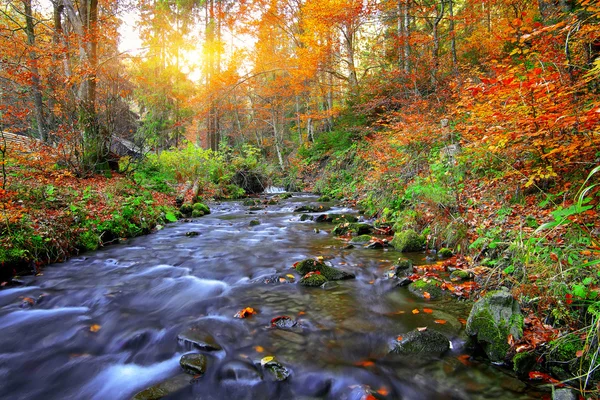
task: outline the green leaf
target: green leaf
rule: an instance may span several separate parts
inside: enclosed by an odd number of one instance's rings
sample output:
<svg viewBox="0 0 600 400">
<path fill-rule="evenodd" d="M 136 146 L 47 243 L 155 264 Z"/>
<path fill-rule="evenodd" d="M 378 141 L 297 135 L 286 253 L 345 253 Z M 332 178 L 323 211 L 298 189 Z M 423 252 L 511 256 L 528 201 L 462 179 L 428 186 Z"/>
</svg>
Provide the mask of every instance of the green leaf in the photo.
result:
<svg viewBox="0 0 600 400">
<path fill-rule="evenodd" d="M 165 219 L 170 222 L 176 222 L 177 220 L 177 218 L 173 212 L 167 212 L 165 216 Z"/>
<path fill-rule="evenodd" d="M 587 286 L 588 285 L 590 285 L 593 281 L 594 280 L 590 277 L 588 277 L 584 279 L 582 283 Z"/>
</svg>

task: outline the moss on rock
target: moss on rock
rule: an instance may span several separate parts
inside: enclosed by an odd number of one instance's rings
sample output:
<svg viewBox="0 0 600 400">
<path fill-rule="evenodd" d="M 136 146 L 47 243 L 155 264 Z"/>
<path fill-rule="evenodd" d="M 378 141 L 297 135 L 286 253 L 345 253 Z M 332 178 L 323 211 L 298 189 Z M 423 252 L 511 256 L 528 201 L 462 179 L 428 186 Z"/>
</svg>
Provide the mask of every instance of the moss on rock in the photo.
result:
<svg viewBox="0 0 600 400">
<path fill-rule="evenodd" d="M 512 335 L 515 340 L 519 340 L 523 334 L 523 319 L 518 302 L 513 298 L 511 293 L 506 289 L 489 292 L 474 305 L 469 316 L 466 327 L 466 333 L 473 337 L 482 347 L 491 361 L 496 362 L 504 361 L 510 347 L 508 343 L 508 336 Z"/>
<path fill-rule="evenodd" d="M 431 299 L 436 299 L 442 297 L 443 291 L 441 288 L 442 282 L 434 278 L 422 278 L 413 282 L 409 287 L 409 291 L 415 295 L 422 298 L 428 297 Z M 426 297 L 425 293 L 430 294 Z"/>
<path fill-rule="evenodd" d="M 472 279 L 474 278 L 474 274 L 470 271 L 457 269 L 451 273 L 450 278 L 454 280 L 467 280 Z"/>
<path fill-rule="evenodd" d="M 406 334 L 399 336 L 400 340 L 395 340 L 391 353 L 405 355 L 416 355 L 414 354 L 424 355 L 441 356 L 450 349 L 450 342 L 444 335 L 434 330 L 428 329 L 423 331 L 415 330 L 411 331 Z"/>
<path fill-rule="evenodd" d="M 453 257 L 453 253 L 451 249 L 447 248 L 442 248 L 438 251 L 438 255 L 443 258 Z"/>
<path fill-rule="evenodd" d="M 193 210 L 191 216 L 194 218 L 198 218 L 203 216 L 206 214 L 201 210 Z"/>
<path fill-rule="evenodd" d="M 181 206 L 179 210 L 185 217 L 189 217 L 191 216 L 193 211 L 193 207 L 191 204 L 187 203 Z"/>
<path fill-rule="evenodd" d="M 208 206 L 207 206 L 203 203 L 198 202 L 193 205 L 193 210 L 200 211 L 201 211 L 206 215 L 210 214 L 210 210 Z"/>
<path fill-rule="evenodd" d="M 513 371 L 518 375 L 523 377 L 528 375 L 528 374 L 536 363 L 536 357 L 533 353 L 525 352 L 520 353 L 516 353 L 512 360 L 513 364 Z"/>
<path fill-rule="evenodd" d="M 390 243 L 395 249 L 401 252 L 413 252 L 422 250 L 424 246 L 425 242 L 425 238 L 421 235 L 417 234 L 413 229 L 409 229 L 402 231 L 395 234 L 393 239 Z"/>
<path fill-rule="evenodd" d="M 327 282 L 328 282 L 328 279 L 324 276 L 320 274 L 313 274 L 309 276 L 301 278 L 299 282 L 300 285 L 311 287 L 318 287 L 322 285 Z"/>
<path fill-rule="evenodd" d="M 180 365 L 183 370 L 187 373 L 193 375 L 201 375 L 205 373 L 206 369 L 207 361 L 207 357 L 202 354 L 186 354 L 181 357 L 180 361 Z"/>
<path fill-rule="evenodd" d="M 332 232 L 333 234 L 338 236 L 343 235 L 349 234 L 356 235 L 362 235 L 369 234 L 373 232 L 373 228 L 371 225 L 364 223 L 350 223 L 346 222 L 340 224 L 336 226 Z"/>
<path fill-rule="evenodd" d="M 338 280 L 351 279 L 355 278 L 355 275 L 335 268 L 331 267 L 320 261 L 313 259 L 306 259 L 301 262 L 296 266 L 296 270 L 299 274 L 303 276 L 311 272 L 318 272 L 328 280 Z"/>
<path fill-rule="evenodd" d="M 371 241 L 371 236 L 369 235 L 359 235 L 361 236 L 354 237 L 350 242 L 350 243 L 357 244 L 362 244 L 367 243 Z"/>
<path fill-rule="evenodd" d="M 249 222 L 249 226 L 256 226 L 260 225 L 260 221 L 258 219 L 254 219 Z"/>
</svg>

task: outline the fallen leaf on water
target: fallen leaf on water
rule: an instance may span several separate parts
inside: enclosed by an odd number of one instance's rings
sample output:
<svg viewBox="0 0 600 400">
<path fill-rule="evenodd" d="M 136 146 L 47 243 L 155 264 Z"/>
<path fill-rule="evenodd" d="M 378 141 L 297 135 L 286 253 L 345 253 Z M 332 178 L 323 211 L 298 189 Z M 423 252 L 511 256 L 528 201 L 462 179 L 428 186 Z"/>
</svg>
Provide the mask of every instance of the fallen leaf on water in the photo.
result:
<svg viewBox="0 0 600 400">
<path fill-rule="evenodd" d="M 423 292 L 423 297 L 428 300 L 432 297 L 431 296 L 429 292 Z"/>
<path fill-rule="evenodd" d="M 377 393 L 383 396 L 387 396 L 389 393 L 389 391 L 387 387 L 383 386 L 377 390 Z"/>
<path fill-rule="evenodd" d="M 401 336 L 397 336 L 396 340 L 400 342 L 401 341 L 403 340 L 403 337 Z"/>
<path fill-rule="evenodd" d="M 536 371 L 533 371 L 529 372 L 529 379 L 534 380 L 541 380 L 555 384 L 559 387 L 561 387 L 566 386 L 563 384 L 559 382 L 561 381 L 559 381 L 548 374 L 542 372 Z"/>
<path fill-rule="evenodd" d="M 295 279 L 295 276 L 291 274 L 288 274 L 285 276 L 291 279 Z"/>
<path fill-rule="evenodd" d="M 417 327 L 417 330 L 421 332 L 426 331 L 427 329 L 427 327 Z"/>
<path fill-rule="evenodd" d="M 373 283 L 376 281 L 372 280 L 367 283 L 371 284 L 375 284 Z"/>
<path fill-rule="evenodd" d="M 470 359 L 470 355 L 466 354 L 464 354 L 457 357 L 457 359 L 463 364 L 467 366 L 471 365 Z"/>
<path fill-rule="evenodd" d="M 418 314 L 419 312 L 419 310 L 417 309 L 413 309 L 412 312 L 414 314 Z"/>
<path fill-rule="evenodd" d="M 252 315 L 256 314 L 256 312 L 253 308 L 249 307 L 247 307 L 245 308 L 234 315 L 235 318 L 246 318 L 251 316 Z"/>
<path fill-rule="evenodd" d="M 98 332 L 101 328 L 101 326 L 97 324 L 92 324 L 94 325 L 91 325 L 89 329 L 90 331 L 96 333 L 94 332 Z"/>
<path fill-rule="evenodd" d="M 24 296 L 23 301 L 29 303 L 30 305 L 34 305 L 35 302 L 34 299 L 33 299 L 29 297 L 25 297 Z"/>
<path fill-rule="evenodd" d="M 300 315 L 304 315 L 307 313 L 305 311 L 302 311 L 298 312 L 299 317 Z"/>
<path fill-rule="evenodd" d="M 439 324 L 446 324 L 447 321 L 442 319 L 437 319 L 433 321 L 436 323 Z"/>
<path fill-rule="evenodd" d="M 261 359 L 261 366 L 263 366 L 270 362 L 274 360 L 274 356 L 267 356 Z"/>
<path fill-rule="evenodd" d="M 264 352 L 264 348 L 261 346 L 255 346 L 254 348 L 256 352 L 260 353 Z"/>
<path fill-rule="evenodd" d="M 364 360 L 366 361 L 361 361 L 354 363 L 354 365 L 359 366 L 366 367 L 370 367 L 374 365 L 374 362 L 369 360 Z"/>
<path fill-rule="evenodd" d="M 284 283 L 288 281 L 285 279 L 286 278 L 281 277 L 279 279 L 280 283 Z"/>
<path fill-rule="evenodd" d="M 433 313 L 433 310 L 429 308 L 425 308 L 424 307 L 423 312 L 429 314 Z"/>
</svg>

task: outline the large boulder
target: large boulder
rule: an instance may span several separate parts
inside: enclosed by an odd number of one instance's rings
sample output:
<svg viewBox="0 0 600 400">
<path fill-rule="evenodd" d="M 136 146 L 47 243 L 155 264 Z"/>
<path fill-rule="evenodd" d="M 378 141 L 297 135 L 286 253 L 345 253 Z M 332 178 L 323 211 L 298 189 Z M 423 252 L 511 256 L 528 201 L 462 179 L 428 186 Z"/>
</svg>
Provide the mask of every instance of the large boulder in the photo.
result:
<svg viewBox="0 0 600 400">
<path fill-rule="evenodd" d="M 417 355 L 441 356 L 450 349 L 450 343 L 446 336 L 434 330 L 428 329 L 424 330 L 414 330 L 400 336 L 394 341 L 391 353 L 405 355 Z"/>
<path fill-rule="evenodd" d="M 202 375 L 206 372 L 207 359 L 205 355 L 196 353 L 194 354 L 186 354 L 181 357 L 180 361 L 180 365 L 183 370 L 187 373 L 193 375 Z"/>
<path fill-rule="evenodd" d="M 390 243 L 395 249 L 401 252 L 412 252 L 421 251 L 425 244 L 425 238 L 421 235 L 417 234 L 414 230 L 408 229 L 400 232 L 396 232 L 393 239 Z"/>
<path fill-rule="evenodd" d="M 327 265 L 321 261 L 313 259 L 307 259 L 302 261 L 295 266 L 296 270 L 300 275 L 304 276 L 310 272 L 317 272 L 328 280 L 338 280 L 351 279 L 355 278 L 355 275 L 347 272 Z"/>
<path fill-rule="evenodd" d="M 510 334 L 515 340 L 519 340 L 523 334 L 523 319 L 518 302 L 512 296 L 508 289 L 504 288 L 500 290 L 489 292 L 474 305 L 467 320 L 466 331 L 476 342 L 480 344 L 491 361 L 496 362 L 500 362 L 504 361 L 510 348 L 508 339 Z"/>
</svg>

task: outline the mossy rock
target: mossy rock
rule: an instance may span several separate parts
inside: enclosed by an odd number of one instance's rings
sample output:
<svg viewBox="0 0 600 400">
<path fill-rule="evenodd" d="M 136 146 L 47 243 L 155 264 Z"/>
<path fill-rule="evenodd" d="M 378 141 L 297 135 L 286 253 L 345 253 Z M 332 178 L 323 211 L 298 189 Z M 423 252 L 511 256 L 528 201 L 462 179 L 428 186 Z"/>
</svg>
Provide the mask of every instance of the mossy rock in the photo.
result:
<svg viewBox="0 0 600 400">
<path fill-rule="evenodd" d="M 304 221 L 311 220 L 311 222 L 314 218 L 313 216 L 306 214 L 302 214 L 300 218 L 300 221 Z"/>
<path fill-rule="evenodd" d="M 185 217 L 189 217 L 191 216 L 193 211 L 193 207 L 191 204 L 187 203 L 181 206 L 179 210 Z"/>
<path fill-rule="evenodd" d="M 330 210 L 330 207 L 325 205 L 305 205 L 295 209 L 294 212 L 324 212 Z"/>
<path fill-rule="evenodd" d="M 412 252 L 421 251 L 425 244 L 425 238 L 421 235 L 417 234 L 413 229 L 408 229 L 395 234 L 393 239 L 390 243 L 395 249 L 401 252 Z"/>
<path fill-rule="evenodd" d="M 323 223 L 333 223 L 340 224 L 346 222 L 353 223 L 358 221 L 358 218 L 352 215 L 338 214 L 320 214 L 315 220 L 316 222 Z"/>
<path fill-rule="evenodd" d="M 414 330 L 402 335 L 400 335 L 401 339 L 394 342 L 391 353 L 403 355 L 426 355 L 438 357 L 441 356 L 450 349 L 450 343 L 447 337 L 441 333 L 431 329 L 427 329 L 423 331 Z"/>
<path fill-rule="evenodd" d="M 314 287 L 318 287 L 322 285 L 327 282 L 328 282 L 328 280 L 325 276 L 318 274 L 313 274 L 309 276 L 301 278 L 299 282 L 299 284 L 303 286 Z"/>
<path fill-rule="evenodd" d="M 413 267 L 413 263 L 411 260 L 404 258 L 399 258 L 396 264 L 396 271 L 412 271 Z"/>
<path fill-rule="evenodd" d="M 319 202 L 328 202 L 332 201 L 331 197 L 327 195 L 323 195 L 316 200 Z"/>
<path fill-rule="evenodd" d="M 208 206 L 207 206 L 203 203 L 198 202 L 193 205 L 193 210 L 201 211 L 206 215 L 210 214 L 210 210 Z"/>
<path fill-rule="evenodd" d="M 355 278 L 355 275 L 335 268 L 329 266 L 322 262 L 312 259 L 305 259 L 296 266 L 296 270 L 302 277 L 310 272 L 318 272 L 328 280 L 338 280 L 351 279 Z"/>
<path fill-rule="evenodd" d="M 259 220 L 258 219 L 254 219 L 250 221 L 249 226 L 257 226 L 261 224 Z"/>
<path fill-rule="evenodd" d="M 513 366 L 513 370 L 518 376 L 522 377 L 526 377 L 536 364 L 536 358 L 535 354 L 527 352 L 520 353 L 516 353 L 512 360 Z"/>
<path fill-rule="evenodd" d="M 573 360 L 578 357 L 576 355 L 577 351 L 582 350 L 584 346 L 583 342 L 580 337 L 574 334 L 568 334 L 549 343 L 550 351 L 547 358 L 551 361 L 560 362 L 568 362 Z"/>
<path fill-rule="evenodd" d="M 290 193 L 286 192 L 287 193 L 283 193 L 279 195 L 279 198 L 282 200 L 288 199 L 294 196 Z"/>
<path fill-rule="evenodd" d="M 346 235 L 346 234 L 359 235 L 371 234 L 373 232 L 373 228 L 371 225 L 364 223 L 350 223 L 346 222 L 338 225 L 333 229 L 332 233 L 337 236 Z"/>
<path fill-rule="evenodd" d="M 364 244 L 370 242 L 372 238 L 370 235 L 359 235 L 361 236 L 354 237 L 350 242 L 350 243 L 357 244 Z"/>
<path fill-rule="evenodd" d="M 467 321 L 466 332 L 480 344 L 491 361 L 496 362 L 503 362 L 510 348 L 508 342 L 508 336 L 512 335 L 515 340 L 519 340 L 523 334 L 523 319 L 518 302 L 513 298 L 511 293 L 506 289 L 489 292 L 474 305 Z"/>
<path fill-rule="evenodd" d="M 205 373 L 207 364 L 207 357 L 202 354 L 186 354 L 181 357 L 180 361 L 180 365 L 183 370 L 187 373 L 193 375 L 201 375 Z"/>
<path fill-rule="evenodd" d="M 473 272 L 466 270 L 457 269 L 451 273 L 450 278 L 453 280 L 467 280 L 475 278 Z"/>
<path fill-rule="evenodd" d="M 192 213 L 192 218 L 197 218 L 202 217 L 206 214 L 201 210 L 193 210 Z"/>
<path fill-rule="evenodd" d="M 254 206 L 261 203 L 260 202 L 260 201 L 256 199 L 248 198 L 243 201 L 243 205 L 249 207 Z"/>
<path fill-rule="evenodd" d="M 409 287 L 409 291 L 415 295 L 422 298 L 426 298 L 425 293 L 429 293 L 429 299 L 437 299 L 443 296 L 443 291 L 441 288 L 442 282 L 434 278 L 427 278 L 427 280 L 422 278 L 413 282 Z"/>
<path fill-rule="evenodd" d="M 277 382 L 281 382 L 287 379 L 290 375 L 290 371 L 284 366 L 279 362 L 274 359 L 263 365 L 263 367 L 270 377 Z"/>
<path fill-rule="evenodd" d="M 453 252 L 451 249 L 447 248 L 443 247 L 445 248 L 441 248 L 438 252 L 439 257 L 444 258 L 448 258 L 453 256 Z"/>
</svg>

